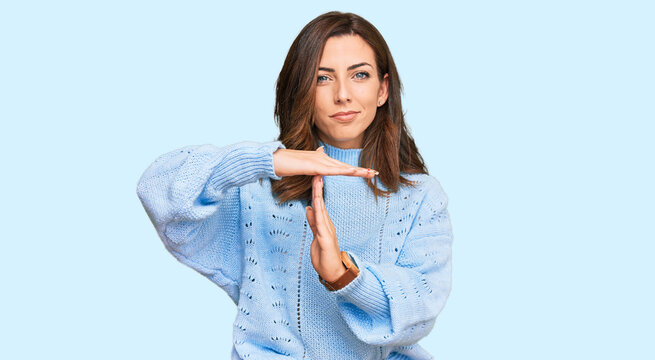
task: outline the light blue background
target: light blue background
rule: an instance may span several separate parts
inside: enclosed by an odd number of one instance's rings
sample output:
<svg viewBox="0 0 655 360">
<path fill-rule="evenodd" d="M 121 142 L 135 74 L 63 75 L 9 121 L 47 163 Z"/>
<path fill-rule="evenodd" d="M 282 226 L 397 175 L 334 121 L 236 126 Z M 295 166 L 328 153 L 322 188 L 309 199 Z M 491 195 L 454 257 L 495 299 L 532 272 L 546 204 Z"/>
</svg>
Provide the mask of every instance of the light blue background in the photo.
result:
<svg viewBox="0 0 655 360">
<path fill-rule="evenodd" d="M 228 359 L 235 308 L 224 292 L 167 253 L 134 192 L 141 173 L 159 155 L 184 145 L 210 143 L 224 145 L 243 140 L 270 141 L 278 134 L 273 122 L 274 84 L 290 44 L 305 23 L 327 10 L 353 11 L 365 17 L 381 31 L 390 46 L 405 87 L 404 102 L 408 122 L 432 174 L 439 179 L 448 194 L 454 231 L 453 290 L 432 332 L 420 343 L 438 359 L 653 359 L 654 318 L 653 267 L 655 201 L 653 172 L 655 103 L 654 6 L 647 1 L 461 1 L 414 4 L 410 2 L 331 2 L 316 6 L 303 3 L 226 5 L 208 1 L 4 1 L 0 7 L 0 102 L 2 170 L 0 353 L 1 359 Z"/>
</svg>

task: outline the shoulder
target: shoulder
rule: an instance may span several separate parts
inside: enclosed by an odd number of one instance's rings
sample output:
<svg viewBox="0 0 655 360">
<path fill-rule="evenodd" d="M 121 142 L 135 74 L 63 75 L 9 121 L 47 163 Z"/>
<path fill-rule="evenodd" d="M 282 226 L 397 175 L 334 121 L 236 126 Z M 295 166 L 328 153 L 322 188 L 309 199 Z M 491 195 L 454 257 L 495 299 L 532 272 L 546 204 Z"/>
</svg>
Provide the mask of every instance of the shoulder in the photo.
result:
<svg viewBox="0 0 655 360">
<path fill-rule="evenodd" d="M 416 184 L 412 187 L 409 186 L 405 187 L 415 194 L 413 203 L 416 207 L 415 217 L 410 230 L 414 238 L 433 237 L 436 235 L 447 234 L 451 231 L 450 222 L 450 216 L 448 210 L 448 197 L 441 184 L 435 177 L 425 174 L 407 174 L 406 178 Z"/>
<path fill-rule="evenodd" d="M 427 205 L 431 208 L 436 209 L 445 209 L 448 204 L 448 197 L 439 180 L 432 176 L 427 174 L 410 174 L 402 173 L 403 177 L 413 182 L 415 186 L 404 186 L 402 190 L 413 193 L 419 197 L 423 205 Z"/>
</svg>

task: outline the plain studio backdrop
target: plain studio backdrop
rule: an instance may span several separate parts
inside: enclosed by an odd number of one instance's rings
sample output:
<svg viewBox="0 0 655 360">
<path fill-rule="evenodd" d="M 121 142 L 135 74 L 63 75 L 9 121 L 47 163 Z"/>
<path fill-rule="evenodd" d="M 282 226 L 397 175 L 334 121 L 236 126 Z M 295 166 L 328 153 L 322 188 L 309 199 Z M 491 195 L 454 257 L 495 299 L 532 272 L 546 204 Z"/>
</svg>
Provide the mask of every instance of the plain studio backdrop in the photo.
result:
<svg viewBox="0 0 655 360">
<path fill-rule="evenodd" d="M 403 81 L 405 116 L 431 174 L 440 180 L 449 197 L 454 233 L 452 293 L 432 332 L 419 343 L 438 359 L 653 359 L 654 313 L 654 178 L 653 174 L 655 102 L 654 7 L 650 1 L 460 1 L 417 4 L 406 2 L 252 3 L 226 5 L 211 1 L 4 1 L 0 6 L 0 103 L 2 168 L 0 359 L 228 359 L 236 307 L 219 287 L 167 254 L 136 195 L 136 181 L 158 155 L 191 144 L 225 145 L 244 140 L 267 142 L 278 136 L 273 117 L 275 81 L 293 39 L 307 22 L 328 10 L 352 11 L 371 21 L 387 40 Z"/>
</svg>

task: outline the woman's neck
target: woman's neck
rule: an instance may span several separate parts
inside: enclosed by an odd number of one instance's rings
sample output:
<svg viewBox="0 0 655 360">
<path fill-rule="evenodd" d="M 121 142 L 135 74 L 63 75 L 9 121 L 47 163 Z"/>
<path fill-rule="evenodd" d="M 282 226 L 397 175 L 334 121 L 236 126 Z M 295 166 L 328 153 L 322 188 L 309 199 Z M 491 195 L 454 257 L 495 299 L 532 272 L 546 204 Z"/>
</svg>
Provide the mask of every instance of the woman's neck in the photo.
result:
<svg viewBox="0 0 655 360">
<path fill-rule="evenodd" d="M 330 157 L 342 162 L 355 166 L 359 166 L 359 159 L 362 149 L 356 148 L 352 148 L 350 149 L 346 148 L 342 148 L 330 145 L 319 140 L 319 146 L 324 146 L 324 150 L 326 154 Z"/>
</svg>

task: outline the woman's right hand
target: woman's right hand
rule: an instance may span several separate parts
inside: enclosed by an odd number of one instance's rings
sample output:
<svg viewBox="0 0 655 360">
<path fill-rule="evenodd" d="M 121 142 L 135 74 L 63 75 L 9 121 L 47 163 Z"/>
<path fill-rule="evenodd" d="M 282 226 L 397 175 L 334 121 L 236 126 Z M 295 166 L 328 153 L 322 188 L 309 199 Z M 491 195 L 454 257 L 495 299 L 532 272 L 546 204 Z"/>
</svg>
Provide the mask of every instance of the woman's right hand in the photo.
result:
<svg viewBox="0 0 655 360">
<path fill-rule="evenodd" d="M 274 169 L 276 174 L 281 177 L 299 175 L 336 175 L 355 176 L 367 178 L 371 178 L 377 175 L 377 171 L 370 169 L 352 166 L 329 157 L 321 146 L 316 151 L 309 151 L 286 149 L 278 149 L 273 154 Z"/>
</svg>

